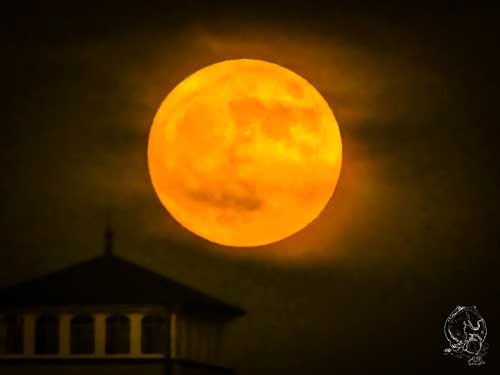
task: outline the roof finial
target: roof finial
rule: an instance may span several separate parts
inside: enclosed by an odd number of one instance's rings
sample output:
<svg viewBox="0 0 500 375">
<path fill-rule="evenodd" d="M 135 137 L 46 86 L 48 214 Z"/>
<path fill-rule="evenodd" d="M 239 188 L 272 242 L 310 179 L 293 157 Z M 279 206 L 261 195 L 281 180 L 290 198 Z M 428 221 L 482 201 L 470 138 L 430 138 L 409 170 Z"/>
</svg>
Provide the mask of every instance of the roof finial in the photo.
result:
<svg viewBox="0 0 500 375">
<path fill-rule="evenodd" d="M 110 222 L 110 218 L 109 209 L 106 213 L 106 219 L 105 238 L 105 255 L 108 256 L 112 256 L 113 254 L 113 237 L 114 233 L 112 230 Z"/>
</svg>

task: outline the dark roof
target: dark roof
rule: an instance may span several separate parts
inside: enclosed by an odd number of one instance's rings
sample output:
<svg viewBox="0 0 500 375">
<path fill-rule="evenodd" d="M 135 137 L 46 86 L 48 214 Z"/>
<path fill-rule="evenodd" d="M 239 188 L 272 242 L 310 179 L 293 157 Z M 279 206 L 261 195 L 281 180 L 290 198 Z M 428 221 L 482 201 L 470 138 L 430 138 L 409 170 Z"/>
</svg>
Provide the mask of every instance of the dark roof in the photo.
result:
<svg viewBox="0 0 500 375">
<path fill-rule="evenodd" d="M 0 306 L 7 307 L 18 307 L 84 305 L 161 305 L 194 313 L 209 314 L 224 318 L 230 318 L 245 314 L 240 308 L 233 306 L 172 280 L 152 271 L 113 255 L 108 254 L 69 267 L 65 269 L 26 281 L 0 291 Z"/>
</svg>

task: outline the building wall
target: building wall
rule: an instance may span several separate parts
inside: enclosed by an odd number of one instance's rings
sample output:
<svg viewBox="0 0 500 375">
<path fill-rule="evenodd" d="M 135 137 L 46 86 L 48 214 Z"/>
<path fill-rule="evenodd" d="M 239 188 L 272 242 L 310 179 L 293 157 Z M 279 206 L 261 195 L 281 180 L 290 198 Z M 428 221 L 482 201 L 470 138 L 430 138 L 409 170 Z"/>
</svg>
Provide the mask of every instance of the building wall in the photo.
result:
<svg viewBox="0 0 500 375">
<path fill-rule="evenodd" d="M 221 361 L 220 354 L 222 334 L 222 324 L 215 322 L 200 319 L 195 317 L 175 314 L 173 317 L 171 331 L 172 332 L 171 353 L 172 358 L 177 359 L 183 359 L 215 365 L 219 365 Z"/>
<path fill-rule="evenodd" d="M 85 308 L 72 307 L 71 310 L 63 309 L 44 309 L 27 311 L 15 312 L 16 315 L 22 316 L 23 320 L 23 330 L 24 334 L 23 343 L 24 347 L 21 355 L 11 355 L 5 352 L 5 333 L 6 327 L 2 325 L 0 320 L 0 359 L 5 358 L 9 358 L 22 356 L 27 359 L 41 356 L 35 353 L 35 329 L 37 316 L 39 316 L 43 313 L 49 313 L 57 317 L 59 324 L 58 336 L 59 348 L 58 353 L 50 356 L 64 359 L 77 358 L 82 358 L 81 354 L 72 354 L 70 348 L 70 326 L 72 317 L 82 313 L 86 314 L 93 317 L 94 327 L 94 353 L 85 355 L 86 358 L 105 358 L 116 355 L 106 353 L 106 318 L 115 314 L 119 314 L 127 317 L 130 323 L 129 330 L 129 338 L 130 344 L 128 353 L 119 355 L 122 357 L 135 358 L 144 358 L 148 359 L 168 356 L 168 353 L 154 354 L 148 354 L 142 353 L 141 346 L 142 331 L 141 324 L 142 319 L 148 315 L 163 315 L 169 321 L 170 317 L 170 313 L 161 307 L 139 308 L 135 307 L 131 308 L 124 307 L 120 309 L 115 307 L 112 311 L 99 311 L 99 309 L 92 310 Z M 170 339 L 168 332 L 165 340 L 167 343 Z M 4 315 L 0 310 L 0 319 Z"/>
<path fill-rule="evenodd" d="M 223 375 L 234 374 L 234 371 L 227 369 L 198 363 L 189 361 L 170 362 L 166 361 L 153 361 L 149 362 L 127 361 L 122 362 L 112 361 L 93 362 L 83 361 L 74 361 L 64 362 L 59 360 L 42 362 L 38 361 L 8 362 L 0 360 L 0 374 L 11 375 L 29 375 L 38 374 L 42 375 L 46 374 L 55 375 L 160 375 Z"/>
<path fill-rule="evenodd" d="M 0 350 L 0 374 L 42 374 L 47 373 L 53 375 L 65 374 L 114 375 L 138 374 L 145 375 L 153 374 L 174 375 L 213 375 L 233 373 L 223 367 L 220 354 L 223 322 L 157 309 L 116 308 L 112 311 L 96 308 L 85 311 L 94 317 L 94 352 L 90 354 L 72 354 L 70 350 L 70 325 L 72 317 L 79 313 L 80 309 L 73 307 L 71 312 L 67 309 L 51 311 L 59 317 L 59 352 L 54 354 L 35 354 L 35 323 L 40 311 L 50 311 L 46 310 L 21 312 L 23 319 L 23 352 L 19 354 L 7 354 Z M 141 320 L 145 315 L 152 313 L 163 313 L 169 318 L 170 328 L 165 340 L 169 341 L 169 351 L 161 354 L 146 354 L 141 352 L 141 339 L 142 335 Z M 106 333 L 106 317 L 118 312 L 128 317 L 130 322 L 130 352 L 122 354 L 109 354 L 105 351 Z M 3 330 L 0 334 L 0 349 L 6 345 Z"/>
<path fill-rule="evenodd" d="M 87 363 L 83 362 L 69 363 L 62 363 L 54 361 L 46 363 L 31 363 L 27 362 L 21 363 L 4 363 L 0 360 L 0 373 L 7 375 L 31 375 L 38 374 L 42 375 L 46 374 L 55 375 L 136 375 L 167 375 L 166 370 L 166 365 L 162 362 L 140 363 L 133 362 L 113 363 Z"/>
</svg>

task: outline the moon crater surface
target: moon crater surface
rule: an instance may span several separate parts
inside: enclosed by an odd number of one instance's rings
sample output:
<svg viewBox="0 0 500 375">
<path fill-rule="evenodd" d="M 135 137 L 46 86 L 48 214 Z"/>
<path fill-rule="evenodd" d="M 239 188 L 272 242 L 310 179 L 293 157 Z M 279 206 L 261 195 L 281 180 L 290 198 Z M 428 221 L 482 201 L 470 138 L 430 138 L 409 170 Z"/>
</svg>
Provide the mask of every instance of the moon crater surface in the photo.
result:
<svg viewBox="0 0 500 375">
<path fill-rule="evenodd" d="M 340 174 L 342 149 L 339 127 L 329 105 L 312 85 L 295 73 L 281 66 L 260 60 L 241 59 L 225 61 L 208 66 L 187 77 L 170 92 L 157 111 L 150 132 L 148 147 L 148 164 L 153 186 L 162 204 L 178 223 L 195 234 L 212 242 L 228 246 L 247 247 L 266 245 L 288 237 L 304 228 L 318 216 L 332 196 Z"/>
</svg>

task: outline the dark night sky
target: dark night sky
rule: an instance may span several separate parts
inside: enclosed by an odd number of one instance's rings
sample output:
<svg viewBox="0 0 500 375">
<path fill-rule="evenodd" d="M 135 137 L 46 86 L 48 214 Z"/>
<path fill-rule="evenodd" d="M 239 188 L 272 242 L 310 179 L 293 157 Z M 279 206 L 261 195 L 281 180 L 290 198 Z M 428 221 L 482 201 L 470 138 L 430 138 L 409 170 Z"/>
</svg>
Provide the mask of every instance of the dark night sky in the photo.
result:
<svg viewBox="0 0 500 375">
<path fill-rule="evenodd" d="M 4 9 L 2 25 L 3 121 L 0 154 L 2 168 L 0 285 L 6 285 L 101 254 L 105 211 L 110 209 L 115 230 L 117 254 L 240 306 L 249 314 L 228 329 L 227 362 L 244 374 L 372 372 L 392 370 L 419 373 L 423 370 L 467 371 L 467 363 L 442 356 L 446 342 L 442 334 L 442 322 L 456 305 L 476 304 L 488 323 L 491 349 L 482 372 L 498 367 L 499 321 L 498 244 L 499 206 L 496 128 L 498 124 L 498 49 L 494 31 L 497 21 L 494 9 L 428 5 L 317 5 L 280 1 L 244 6 L 223 2 L 164 2 L 160 5 L 79 6 L 34 5 Z M 181 228 L 164 210 L 150 186 L 146 157 L 147 137 L 154 113 L 167 93 L 187 75 L 208 64 L 231 58 L 260 58 L 286 66 L 309 80 L 328 100 L 338 120 L 343 139 L 344 161 L 337 191 L 321 216 L 301 232 L 277 244 L 251 249 L 234 249 L 210 244 Z"/>
</svg>

